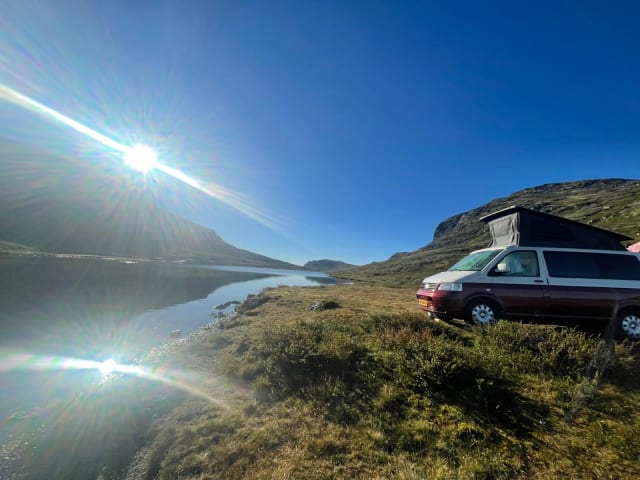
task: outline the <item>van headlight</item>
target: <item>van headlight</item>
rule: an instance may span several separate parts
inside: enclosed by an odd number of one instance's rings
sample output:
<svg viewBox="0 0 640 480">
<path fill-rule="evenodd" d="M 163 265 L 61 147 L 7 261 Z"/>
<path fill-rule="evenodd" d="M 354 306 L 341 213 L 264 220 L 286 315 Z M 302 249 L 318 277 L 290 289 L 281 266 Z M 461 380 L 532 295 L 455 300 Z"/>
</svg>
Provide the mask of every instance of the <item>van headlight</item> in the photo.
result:
<svg viewBox="0 0 640 480">
<path fill-rule="evenodd" d="M 438 290 L 447 291 L 462 291 L 463 289 L 462 283 L 458 282 L 443 282 L 438 285 Z"/>
</svg>

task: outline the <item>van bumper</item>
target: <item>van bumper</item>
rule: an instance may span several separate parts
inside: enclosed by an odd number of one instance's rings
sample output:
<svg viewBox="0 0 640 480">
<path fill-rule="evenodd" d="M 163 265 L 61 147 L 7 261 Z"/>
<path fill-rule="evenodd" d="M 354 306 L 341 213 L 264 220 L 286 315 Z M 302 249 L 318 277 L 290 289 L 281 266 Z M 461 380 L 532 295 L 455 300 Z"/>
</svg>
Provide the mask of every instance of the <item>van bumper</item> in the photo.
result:
<svg viewBox="0 0 640 480">
<path fill-rule="evenodd" d="M 463 310 L 461 292 L 457 292 L 434 290 L 419 289 L 416 295 L 419 308 L 436 316 L 442 318 L 462 318 L 463 314 Z"/>
</svg>

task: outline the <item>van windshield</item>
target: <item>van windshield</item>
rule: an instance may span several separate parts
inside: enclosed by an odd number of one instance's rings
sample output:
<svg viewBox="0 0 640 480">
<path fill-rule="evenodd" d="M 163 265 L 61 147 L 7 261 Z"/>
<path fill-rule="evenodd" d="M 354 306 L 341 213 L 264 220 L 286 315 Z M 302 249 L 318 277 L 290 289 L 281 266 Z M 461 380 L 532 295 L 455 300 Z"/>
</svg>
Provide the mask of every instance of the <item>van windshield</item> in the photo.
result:
<svg viewBox="0 0 640 480">
<path fill-rule="evenodd" d="M 448 271 L 479 271 L 483 269 L 496 255 L 503 250 L 488 250 L 473 253 L 460 260 L 451 267 Z"/>
</svg>

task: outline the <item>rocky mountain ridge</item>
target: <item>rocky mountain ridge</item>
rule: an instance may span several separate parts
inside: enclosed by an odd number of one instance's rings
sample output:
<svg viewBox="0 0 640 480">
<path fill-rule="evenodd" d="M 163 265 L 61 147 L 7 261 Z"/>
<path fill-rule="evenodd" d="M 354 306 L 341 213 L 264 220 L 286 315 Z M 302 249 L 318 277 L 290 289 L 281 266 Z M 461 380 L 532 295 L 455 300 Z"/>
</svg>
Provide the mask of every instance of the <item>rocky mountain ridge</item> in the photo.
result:
<svg viewBox="0 0 640 480">
<path fill-rule="evenodd" d="M 640 179 L 627 179 L 611 178 L 547 184 L 523 189 L 505 197 L 499 198 L 471 210 L 454 215 L 441 222 L 435 229 L 432 242 L 414 251 L 394 254 L 387 260 L 339 272 L 340 277 L 395 286 L 407 286 L 418 285 L 421 279 L 430 274 L 445 270 L 458 259 L 470 251 L 489 246 L 490 236 L 487 226 L 478 220 L 483 216 L 512 205 L 518 205 L 535 210 L 556 215 L 630 236 L 636 241 L 640 240 Z"/>
</svg>

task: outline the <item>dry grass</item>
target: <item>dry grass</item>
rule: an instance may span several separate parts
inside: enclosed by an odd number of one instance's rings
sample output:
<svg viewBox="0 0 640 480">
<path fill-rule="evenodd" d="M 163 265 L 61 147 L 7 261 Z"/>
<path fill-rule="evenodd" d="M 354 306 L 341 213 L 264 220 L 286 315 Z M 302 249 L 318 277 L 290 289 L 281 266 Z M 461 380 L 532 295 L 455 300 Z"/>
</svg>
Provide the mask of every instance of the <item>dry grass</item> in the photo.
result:
<svg viewBox="0 0 640 480">
<path fill-rule="evenodd" d="M 640 399 L 634 380 L 640 357 L 637 346 L 618 345 L 614 374 L 607 378 L 595 396 L 578 405 L 574 416 L 568 420 L 567 412 L 576 407 L 574 395 L 598 340 L 582 333 L 548 326 L 501 323 L 483 330 L 431 321 L 415 309 L 414 290 L 344 285 L 307 288 L 278 288 L 264 292 L 254 308 L 245 307 L 242 315 L 221 321 L 217 327 L 173 355 L 172 367 L 182 366 L 207 377 L 201 387 L 220 400 L 215 405 L 191 398 L 159 423 L 152 442 L 129 478 L 188 479 L 458 479 L 637 478 L 640 474 L 640 459 L 634 446 L 640 432 L 640 415 L 635 407 Z M 323 311 L 308 310 L 317 301 L 334 301 L 341 307 Z"/>
</svg>

